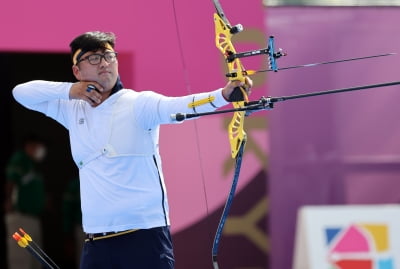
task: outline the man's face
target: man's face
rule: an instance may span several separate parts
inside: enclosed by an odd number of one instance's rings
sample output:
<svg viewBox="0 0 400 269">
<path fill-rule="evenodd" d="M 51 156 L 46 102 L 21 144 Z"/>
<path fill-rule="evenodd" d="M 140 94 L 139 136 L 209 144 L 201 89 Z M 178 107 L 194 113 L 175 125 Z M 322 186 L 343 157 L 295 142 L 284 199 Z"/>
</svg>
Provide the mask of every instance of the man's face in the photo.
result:
<svg viewBox="0 0 400 269">
<path fill-rule="evenodd" d="M 118 62 L 115 57 L 115 61 L 111 60 L 105 60 L 112 58 L 114 51 L 108 49 L 104 50 L 98 50 L 94 52 L 87 52 L 83 54 L 79 61 L 76 65 L 73 65 L 73 72 L 76 78 L 80 81 L 94 81 L 102 85 L 105 91 L 111 91 L 117 80 L 118 76 Z M 100 58 L 100 62 L 96 64 L 92 63 L 96 63 L 96 59 Z"/>
</svg>

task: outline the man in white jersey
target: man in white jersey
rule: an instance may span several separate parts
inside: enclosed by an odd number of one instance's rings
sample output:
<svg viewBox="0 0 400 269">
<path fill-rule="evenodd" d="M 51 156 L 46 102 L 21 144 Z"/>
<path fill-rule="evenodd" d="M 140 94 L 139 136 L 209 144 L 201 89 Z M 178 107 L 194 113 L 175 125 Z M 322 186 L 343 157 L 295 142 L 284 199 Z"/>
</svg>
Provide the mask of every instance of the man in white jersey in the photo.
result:
<svg viewBox="0 0 400 269">
<path fill-rule="evenodd" d="M 33 81 L 18 85 L 13 90 L 14 98 L 26 108 L 41 112 L 62 124 L 69 132 L 72 155 L 79 170 L 83 229 L 87 236 L 83 250 L 80 268 L 129 269 L 133 268 L 170 269 L 174 267 L 173 248 L 169 229 L 170 225 L 168 203 L 158 147 L 160 125 L 174 122 L 170 115 L 177 112 L 193 113 L 193 108 L 188 108 L 188 104 L 200 100 L 209 100 L 204 104 L 196 107 L 196 112 L 212 111 L 229 103 L 233 96 L 237 97 L 234 87 L 241 86 L 249 90 L 251 85 L 250 78 L 245 85 L 239 82 L 230 82 L 223 88 L 209 92 L 180 97 L 167 97 L 151 91 L 138 92 L 123 88 L 118 72 L 117 53 L 114 49 L 115 37 L 113 33 L 97 32 L 87 32 L 75 38 L 70 45 L 73 64 L 72 71 L 78 82 L 74 83 L 41 81 Z"/>
</svg>

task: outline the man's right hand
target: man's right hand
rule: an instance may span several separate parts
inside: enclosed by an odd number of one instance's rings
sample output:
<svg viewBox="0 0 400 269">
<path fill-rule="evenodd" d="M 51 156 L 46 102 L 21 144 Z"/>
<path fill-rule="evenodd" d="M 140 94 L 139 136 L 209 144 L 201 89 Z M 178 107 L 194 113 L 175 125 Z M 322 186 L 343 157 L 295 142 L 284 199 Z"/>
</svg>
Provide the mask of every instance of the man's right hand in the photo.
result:
<svg viewBox="0 0 400 269">
<path fill-rule="evenodd" d="M 71 87 L 69 94 L 70 99 L 78 99 L 83 100 L 87 102 L 93 107 L 95 107 L 102 103 L 103 99 L 103 97 L 101 93 L 103 91 L 103 87 L 99 84 L 95 82 L 91 82 L 81 81 L 73 84 Z M 92 85 L 97 89 L 95 90 L 88 86 Z"/>
</svg>

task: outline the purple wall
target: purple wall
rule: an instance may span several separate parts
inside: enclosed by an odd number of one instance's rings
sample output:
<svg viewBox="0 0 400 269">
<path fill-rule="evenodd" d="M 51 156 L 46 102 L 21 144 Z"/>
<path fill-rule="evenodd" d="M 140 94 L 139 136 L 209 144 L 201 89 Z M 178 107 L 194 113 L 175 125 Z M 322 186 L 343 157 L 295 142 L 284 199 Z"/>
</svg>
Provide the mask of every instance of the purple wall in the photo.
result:
<svg viewBox="0 0 400 269">
<path fill-rule="evenodd" d="M 291 269 L 297 209 L 303 205 L 342 204 L 375 204 L 400 202 L 400 145 L 398 138 L 400 134 L 399 115 L 400 86 L 394 86 L 357 92 L 345 93 L 277 103 L 274 110 L 269 113 L 271 154 L 270 159 L 270 199 L 271 269 Z M 268 8 L 266 10 L 268 33 L 275 36 L 277 47 L 282 47 L 289 55 L 279 61 L 280 67 L 330 60 L 400 51 L 400 39 L 398 24 L 400 8 L 344 8 L 292 7 Z M 398 69 L 399 55 L 381 58 L 284 71 L 268 75 L 268 92 L 273 96 L 285 96 L 303 93 L 399 80 Z"/>
</svg>

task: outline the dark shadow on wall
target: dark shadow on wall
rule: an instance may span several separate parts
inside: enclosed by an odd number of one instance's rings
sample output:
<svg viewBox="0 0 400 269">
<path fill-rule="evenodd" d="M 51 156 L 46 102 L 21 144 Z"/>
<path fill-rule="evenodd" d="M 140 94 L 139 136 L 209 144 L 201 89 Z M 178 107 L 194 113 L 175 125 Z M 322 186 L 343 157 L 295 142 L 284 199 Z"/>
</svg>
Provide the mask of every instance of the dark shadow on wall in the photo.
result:
<svg viewBox="0 0 400 269">
<path fill-rule="evenodd" d="M 48 144 L 48 151 L 47 156 L 41 166 L 45 179 L 46 194 L 48 202 L 43 220 L 43 248 L 54 261 L 64 268 L 73 268 L 67 265 L 71 262 L 63 253 L 63 245 L 58 240 L 62 239 L 62 198 L 68 182 L 77 175 L 77 169 L 74 164 L 71 157 L 67 130 L 53 120 L 40 113 L 30 111 L 15 102 L 11 93 L 14 86 L 20 83 L 38 79 L 56 81 L 74 81 L 69 53 L 32 53 L 0 52 L 0 106 L 1 142 L 2 148 L 0 158 L 0 197 L 4 198 L 5 166 L 9 157 L 16 148 L 22 137 L 28 133 L 34 133 L 45 139 Z M 4 209 L 1 205 L 0 214 L 1 218 L 0 225 L 0 268 L 7 268 L 6 261 L 6 240 L 10 235 L 6 234 L 4 220 Z M 21 252 L 26 251 L 21 248 Z"/>
</svg>

